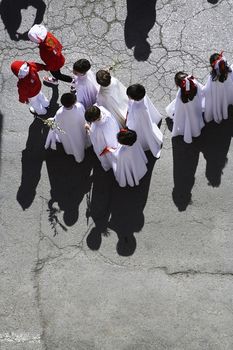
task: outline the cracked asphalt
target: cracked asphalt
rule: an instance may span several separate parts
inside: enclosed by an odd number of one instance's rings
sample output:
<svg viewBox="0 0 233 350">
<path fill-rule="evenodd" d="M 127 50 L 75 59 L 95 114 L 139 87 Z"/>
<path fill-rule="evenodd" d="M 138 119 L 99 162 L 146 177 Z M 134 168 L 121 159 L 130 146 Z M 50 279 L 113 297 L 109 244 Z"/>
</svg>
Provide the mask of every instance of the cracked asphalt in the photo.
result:
<svg viewBox="0 0 233 350">
<path fill-rule="evenodd" d="M 156 1 L 96 0 L 45 1 L 46 9 L 41 1 L 17 1 L 17 8 L 9 12 L 11 1 L 1 0 L 0 39 L 1 54 L 0 59 L 0 144 L 1 160 L 0 225 L 0 350 L 215 350 L 233 350 L 233 241 L 232 232 L 233 220 L 232 209 L 233 205 L 232 186 L 233 162 L 231 141 L 233 132 L 233 112 L 229 109 L 229 119 L 220 125 L 209 124 L 192 145 L 185 145 L 179 137 L 171 140 L 170 123 L 165 114 L 165 108 L 177 92 L 172 78 L 178 70 L 188 71 L 204 84 L 209 74 L 208 60 L 211 53 L 222 50 L 231 65 L 233 54 L 233 4 L 231 0 L 160 0 Z M 45 24 L 63 43 L 66 64 L 62 71 L 71 74 L 73 63 L 80 58 L 90 59 L 94 71 L 113 66 L 113 74 L 127 86 L 138 81 L 145 86 L 148 94 L 163 116 L 161 128 L 164 134 L 164 143 L 161 157 L 156 163 L 149 153 L 149 169 L 140 186 L 132 189 L 120 189 L 116 184 L 111 173 L 104 173 L 89 149 L 83 164 L 78 165 L 60 149 L 56 152 L 43 150 L 48 128 L 39 120 L 33 120 L 27 106 L 19 103 L 15 78 L 10 70 L 10 63 L 15 59 L 40 62 L 37 47 L 26 39 L 26 33 L 36 18 Z M 66 83 L 60 82 L 58 90 L 44 85 L 42 90 L 51 100 L 48 116 L 54 115 L 62 93 L 70 90 Z"/>
</svg>

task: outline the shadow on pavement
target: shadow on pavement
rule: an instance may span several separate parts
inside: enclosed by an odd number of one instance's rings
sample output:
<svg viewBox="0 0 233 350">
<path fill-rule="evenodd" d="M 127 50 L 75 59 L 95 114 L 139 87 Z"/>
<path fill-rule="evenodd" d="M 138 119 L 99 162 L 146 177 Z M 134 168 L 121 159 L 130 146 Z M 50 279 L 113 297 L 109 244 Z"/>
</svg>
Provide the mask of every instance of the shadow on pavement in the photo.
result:
<svg viewBox="0 0 233 350">
<path fill-rule="evenodd" d="M 133 233 L 141 231 L 144 225 L 144 216 L 143 211 L 147 201 L 152 171 L 156 160 L 151 154 L 150 152 L 147 152 L 148 162 L 148 172 L 140 182 L 140 185 L 132 188 L 128 186 L 124 188 L 119 187 L 115 180 L 112 172 L 104 172 L 98 163 L 94 168 L 93 177 L 93 187 L 90 205 L 90 215 L 93 219 L 95 226 L 90 232 L 87 238 L 87 244 L 90 249 L 95 250 L 99 249 L 103 235 L 108 235 L 108 228 L 109 228 L 115 231 L 118 237 L 117 250 L 118 254 L 122 256 L 129 256 L 133 254 L 136 248 L 136 240 Z"/>
<path fill-rule="evenodd" d="M 136 60 L 141 61 L 146 61 L 151 53 L 151 49 L 150 45 L 147 40 L 149 31 L 153 28 L 156 20 L 156 0 L 127 0 L 127 15 L 125 23 L 124 33 L 126 46 L 130 49 L 134 48 L 134 56 Z"/>
<path fill-rule="evenodd" d="M 223 120 L 221 124 L 216 124 L 215 122 L 211 122 L 205 125 L 203 129 L 200 137 L 193 139 L 192 144 L 186 144 L 183 140 L 182 136 L 172 138 L 173 156 L 173 168 L 174 186 L 172 196 L 173 196 L 173 200 L 179 211 L 184 211 L 191 202 L 191 192 L 195 182 L 195 174 L 199 159 L 200 152 L 202 152 L 206 162 L 206 169 L 205 174 L 209 185 L 213 187 L 219 187 L 221 183 L 221 178 L 224 168 L 227 163 L 227 154 L 229 150 L 233 131 L 233 107 L 229 106 L 229 117 L 227 120 Z"/>
<path fill-rule="evenodd" d="M 205 174 L 208 181 L 208 185 L 215 187 L 219 187 L 221 183 L 221 177 L 223 173 L 224 168 L 227 163 L 227 154 L 230 146 L 232 134 L 233 120 L 230 116 L 227 120 L 225 120 L 219 125 L 213 122 L 207 124 L 203 130 L 201 137 L 202 137 L 202 141 L 200 149 L 206 161 L 206 170 Z"/>
<path fill-rule="evenodd" d="M 42 164 L 45 158 L 45 151 L 44 146 L 48 132 L 48 127 L 43 124 L 43 122 L 35 118 L 33 122 L 29 128 L 29 133 L 26 145 L 26 148 L 22 152 L 22 160 L 21 158 L 22 166 L 22 171 L 21 184 L 18 190 L 17 195 L 17 200 L 23 209 L 24 210 L 30 207 L 35 197 L 36 193 L 36 189 L 38 184 L 40 180 Z"/>
<path fill-rule="evenodd" d="M 51 225 L 53 220 L 57 221 L 55 214 L 57 213 L 53 209 L 53 203 L 57 202 L 60 210 L 64 211 L 63 217 L 64 223 L 68 226 L 72 226 L 77 222 L 79 215 L 79 206 L 85 194 L 90 190 L 91 180 L 90 176 L 92 168 L 92 154 L 89 148 L 86 152 L 85 158 L 83 162 L 77 163 L 73 157 L 66 154 L 61 144 L 57 143 L 57 150 L 55 151 L 50 149 L 46 151 L 46 163 L 51 189 L 51 199 L 49 202 Z"/>
<path fill-rule="evenodd" d="M 173 200 L 179 211 L 184 211 L 191 202 L 191 191 L 195 182 L 195 174 L 199 159 L 199 153 L 198 140 L 193 140 L 193 143 L 189 144 L 185 143 L 182 136 L 172 137 L 173 161 L 173 170 L 174 186 L 172 194 Z"/>
<path fill-rule="evenodd" d="M 21 10 L 26 9 L 30 6 L 34 7 L 36 10 L 36 16 L 34 22 L 31 26 L 35 24 L 40 24 L 43 20 L 44 15 L 46 8 L 45 2 L 42 0 L 2 0 L 0 4 L 0 13 L 2 20 L 9 35 L 12 40 L 16 41 L 23 40 L 28 40 L 28 30 L 24 33 L 19 33 L 17 32 L 20 27 L 22 19 Z"/>
<path fill-rule="evenodd" d="M 21 183 L 17 193 L 17 200 L 23 209 L 24 210 L 30 207 L 35 197 L 36 193 L 36 189 L 38 184 L 40 180 L 42 164 L 46 156 L 46 152 L 44 147 L 47 135 L 49 130 L 47 126 L 43 124 L 44 123 L 36 117 L 31 125 L 30 124 L 28 138 L 26 144 L 26 148 L 22 152 L 22 170 Z M 58 97 L 58 91 L 57 87 L 53 88 L 53 92 L 52 96 L 48 110 L 48 115 L 44 116 L 46 117 L 51 116 L 51 111 L 55 114 L 58 107 L 57 101 Z"/>
</svg>

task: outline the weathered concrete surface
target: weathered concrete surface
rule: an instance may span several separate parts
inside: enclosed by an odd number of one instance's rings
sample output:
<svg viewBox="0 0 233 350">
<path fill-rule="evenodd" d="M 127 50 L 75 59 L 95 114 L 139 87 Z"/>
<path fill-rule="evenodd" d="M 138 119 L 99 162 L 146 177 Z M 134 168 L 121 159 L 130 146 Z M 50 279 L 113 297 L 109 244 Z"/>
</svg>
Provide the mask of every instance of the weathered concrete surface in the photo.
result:
<svg viewBox="0 0 233 350">
<path fill-rule="evenodd" d="M 119 189 L 111 174 L 103 173 L 89 151 L 84 164 L 79 165 L 60 151 L 56 153 L 42 150 L 47 130 L 39 120 L 33 121 L 26 105 L 18 103 L 16 80 L 10 72 L 10 62 L 15 59 L 39 60 L 37 50 L 33 44 L 25 40 L 12 41 L 0 21 L 1 79 L 0 129 L 2 123 L 1 144 L 1 167 L 0 220 L 1 224 L 0 279 L 0 350 L 48 350 L 59 349 L 86 350 L 90 349 L 107 350 L 165 349 L 178 350 L 231 350 L 233 346 L 233 315 L 232 292 L 233 287 L 232 188 L 233 159 L 231 141 L 233 126 L 232 119 L 220 126 L 210 125 L 204 130 L 202 136 L 189 147 L 177 139 L 172 144 L 170 131 L 164 119 L 161 127 L 165 138 L 161 159 L 154 164 L 151 158 L 149 172 L 137 189 Z M 139 81 L 146 86 L 149 95 L 165 118 L 164 108 L 175 95 L 173 76 L 177 70 L 187 70 L 204 83 L 208 75 L 208 57 L 214 51 L 224 49 L 227 59 L 231 62 L 233 50 L 232 38 L 233 30 L 232 14 L 233 8 L 231 1 L 221 0 L 212 5 L 209 1 L 158 0 L 156 4 L 156 22 L 149 33 L 151 52 L 147 61 L 136 61 L 133 49 L 127 49 L 124 39 L 124 27 L 127 14 L 125 0 L 113 1 L 47 1 L 43 23 L 63 41 L 66 60 L 65 72 L 71 72 L 73 61 L 86 56 L 92 61 L 94 71 L 114 64 L 114 74 L 126 85 Z M 18 31 L 23 34 L 33 24 L 36 8 L 22 9 L 22 23 Z M 56 102 L 57 91 L 44 86 L 43 91 Z M 59 83 L 59 96 L 70 88 L 66 83 Z M 192 204 L 188 204 L 192 190 Z M 173 177 L 174 164 L 175 192 Z"/>
</svg>

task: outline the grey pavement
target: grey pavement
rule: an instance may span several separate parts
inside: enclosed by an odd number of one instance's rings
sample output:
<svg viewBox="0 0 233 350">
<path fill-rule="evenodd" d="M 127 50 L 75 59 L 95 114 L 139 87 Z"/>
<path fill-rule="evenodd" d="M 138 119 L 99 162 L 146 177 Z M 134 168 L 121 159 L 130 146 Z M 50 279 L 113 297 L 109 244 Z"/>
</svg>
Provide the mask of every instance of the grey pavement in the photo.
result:
<svg viewBox="0 0 233 350">
<path fill-rule="evenodd" d="M 204 0 L 188 0 L 128 1 L 128 20 L 126 0 L 73 0 L 67 1 L 55 0 L 45 1 L 45 11 L 42 1 L 30 2 L 27 9 L 17 0 L 18 12 L 6 15 L 15 17 L 7 22 L 7 31 L 0 19 L 1 74 L 0 79 L 1 182 L 0 203 L 0 350 L 233 350 L 233 195 L 232 187 L 233 161 L 231 140 L 233 129 L 232 110 L 229 119 L 220 125 L 209 124 L 193 145 L 185 145 L 179 137 L 171 141 L 170 123 L 166 121 L 165 107 L 176 94 L 173 78 L 178 69 L 194 74 L 203 84 L 209 75 L 208 59 L 211 53 L 223 50 L 229 62 L 233 63 L 233 4 L 231 0 L 208 1 Z M 23 34 L 31 27 L 36 16 L 62 41 L 66 58 L 65 73 L 71 73 L 74 61 L 84 57 L 90 59 L 94 70 L 114 66 L 113 74 L 127 86 L 137 82 L 144 84 L 149 95 L 164 117 L 161 128 L 164 134 L 164 144 L 161 157 L 157 162 L 149 155 L 149 171 L 138 187 L 131 189 L 119 189 L 111 173 L 104 173 L 92 153 L 88 150 L 84 163 L 78 165 L 60 149 L 56 152 L 43 150 L 48 128 L 39 120 L 33 120 L 27 106 L 18 102 L 16 80 L 10 70 L 10 64 L 14 59 L 39 61 L 38 50 Z M 54 114 L 61 94 L 69 90 L 68 84 L 60 82 L 58 90 L 43 86 L 44 93 L 52 99 L 50 115 Z M 2 0 L 1 7 L 9 13 L 10 1 Z M 20 40 L 16 41 L 17 20 L 20 26 L 18 30 Z M 148 31 L 148 44 L 144 39 Z"/>
</svg>

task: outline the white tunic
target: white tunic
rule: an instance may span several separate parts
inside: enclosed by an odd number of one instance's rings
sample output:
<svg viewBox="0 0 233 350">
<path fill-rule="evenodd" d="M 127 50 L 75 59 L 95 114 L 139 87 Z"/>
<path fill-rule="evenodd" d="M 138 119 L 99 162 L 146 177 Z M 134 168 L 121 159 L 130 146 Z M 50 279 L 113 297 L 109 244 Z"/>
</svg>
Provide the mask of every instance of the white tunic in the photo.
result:
<svg viewBox="0 0 233 350">
<path fill-rule="evenodd" d="M 178 90 L 174 105 L 174 109 L 173 122 L 174 122 L 172 132 L 172 137 L 180 135 L 184 136 L 183 138 L 186 143 L 192 143 L 192 137 L 197 137 L 201 134 L 201 130 L 204 126 L 204 123 L 202 115 L 202 95 L 201 86 L 196 80 L 195 83 L 197 86 L 197 93 L 193 100 L 186 103 L 183 103 L 181 99 L 181 89 Z"/>
<path fill-rule="evenodd" d="M 61 132 L 57 129 L 50 129 L 47 138 L 45 148 L 51 147 L 52 149 L 56 149 L 56 141 L 61 142 L 64 148 L 65 152 L 69 155 L 73 155 L 78 163 L 79 162 L 83 161 L 84 157 L 85 148 L 88 142 L 87 134 L 85 128 L 85 124 L 86 122 L 84 116 L 85 111 L 83 105 L 77 102 L 72 109 L 67 109 L 62 106 L 57 112 L 54 118 L 54 120 L 58 125 L 65 133 Z"/>
<path fill-rule="evenodd" d="M 137 135 L 137 139 L 140 143 L 144 151 L 150 150 L 154 156 L 154 157 L 158 158 L 160 157 L 161 147 L 163 140 L 163 135 L 157 125 L 161 119 L 161 115 L 160 114 L 147 96 L 145 96 L 142 100 L 138 101 L 129 100 L 129 106 L 127 120 L 126 124 L 129 129 L 136 131 Z"/>
<path fill-rule="evenodd" d="M 125 125 L 125 123 L 128 106 L 128 99 L 125 86 L 117 79 L 113 77 L 111 77 L 111 81 L 110 85 L 106 87 L 100 86 L 100 88 L 97 97 L 97 104 L 101 106 L 103 106 L 108 110 L 110 111 L 117 121 L 120 127 L 126 126 Z"/>
<path fill-rule="evenodd" d="M 211 76 L 209 76 L 206 84 L 203 89 L 203 91 L 205 98 L 205 119 L 207 123 L 213 120 L 217 123 L 220 123 L 224 119 L 228 119 L 228 106 L 233 103 L 233 74 L 232 72 L 228 74 L 227 79 L 222 83 L 217 80 L 213 82 Z"/>
<path fill-rule="evenodd" d="M 116 180 L 119 184 L 119 186 L 124 187 L 128 185 L 132 187 L 139 184 L 140 179 L 146 174 L 147 170 L 147 158 L 139 142 L 137 141 L 131 146 L 123 145 L 119 145 L 116 151 L 112 153 L 113 163 L 113 170 Z"/>
<path fill-rule="evenodd" d="M 107 111 L 104 107 L 100 106 L 101 114 L 101 119 L 92 123 L 90 129 L 90 137 L 93 148 L 105 171 L 108 171 L 112 166 L 112 161 L 111 152 L 108 152 L 102 155 L 101 154 L 106 147 L 110 148 L 114 151 L 117 148 L 118 144 L 117 140 L 117 136 L 116 136 L 119 131 L 119 127 L 116 121 L 109 111 Z"/>
<path fill-rule="evenodd" d="M 84 108 L 86 109 L 92 106 L 96 103 L 96 99 L 99 87 L 96 81 L 96 79 L 94 73 L 90 70 L 89 69 L 85 75 L 79 75 L 75 76 L 74 81 L 75 79 L 75 85 L 77 101 L 83 104 Z"/>
</svg>

